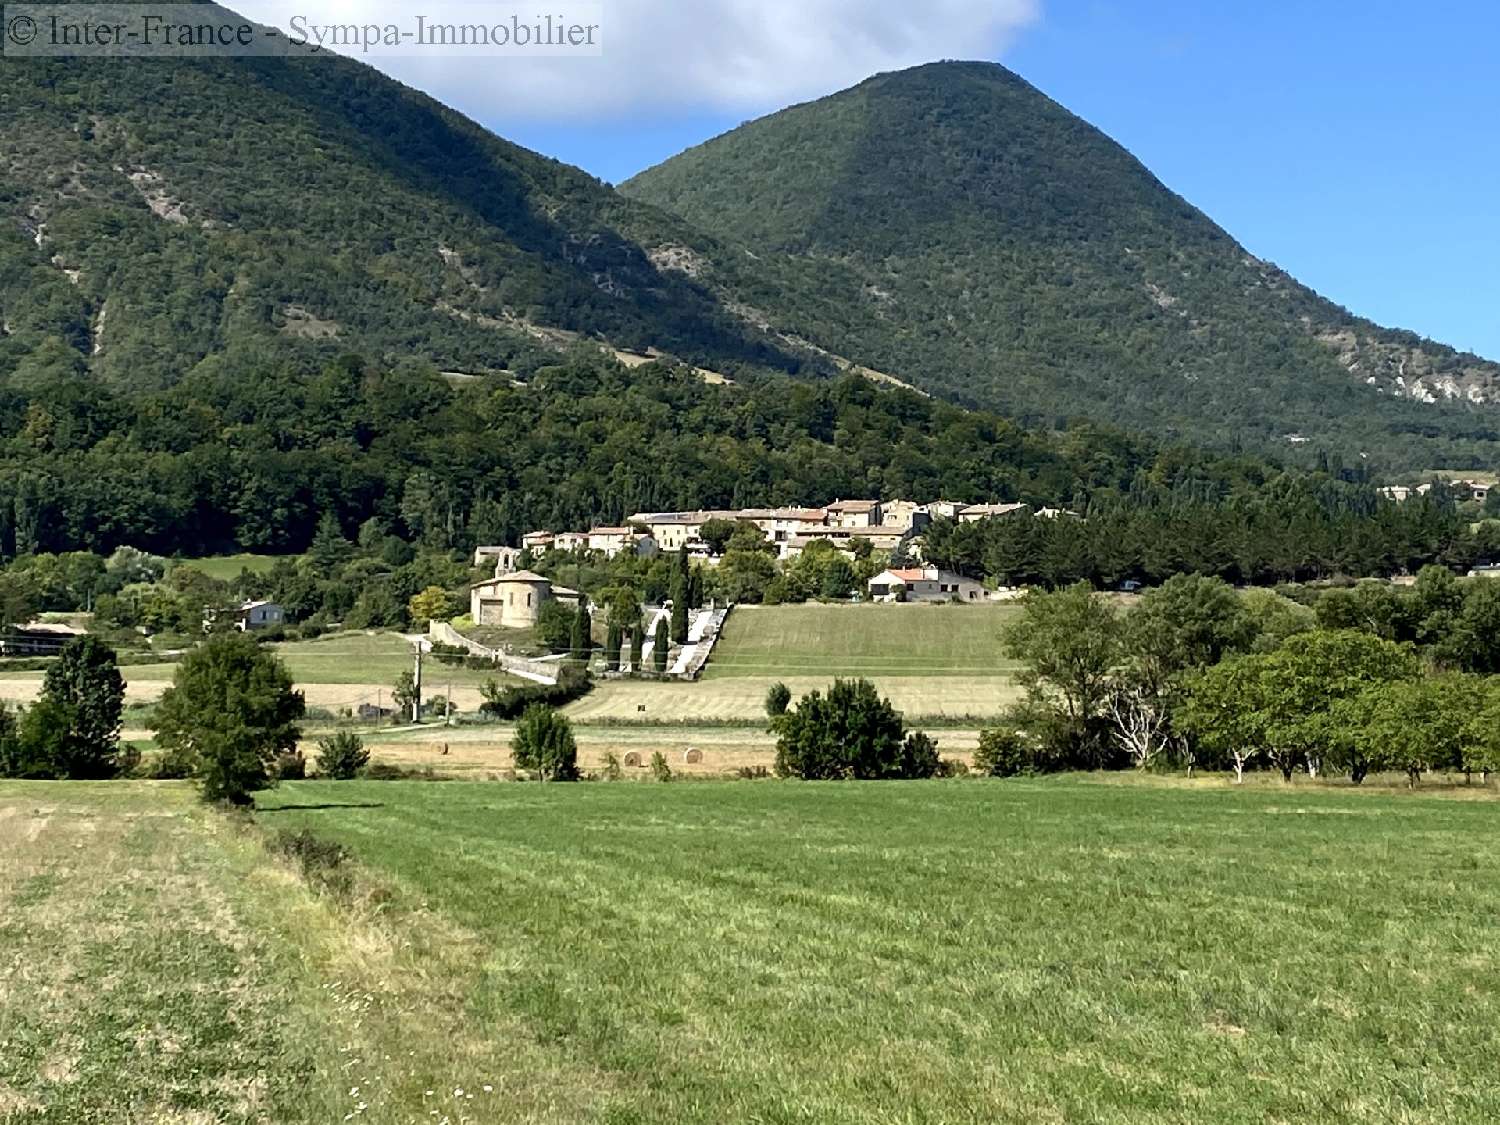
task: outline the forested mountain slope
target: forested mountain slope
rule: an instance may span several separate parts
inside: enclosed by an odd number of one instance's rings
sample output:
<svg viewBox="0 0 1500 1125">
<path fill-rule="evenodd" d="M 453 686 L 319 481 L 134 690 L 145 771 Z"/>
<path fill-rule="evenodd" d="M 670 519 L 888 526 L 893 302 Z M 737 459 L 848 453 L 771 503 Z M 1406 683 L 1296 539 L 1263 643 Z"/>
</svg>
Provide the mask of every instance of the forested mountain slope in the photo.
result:
<svg viewBox="0 0 1500 1125">
<path fill-rule="evenodd" d="M 169 387 L 202 362 L 252 378 L 265 362 L 357 352 L 384 363 L 414 358 L 463 373 L 530 372 L 578 333 L 627 349 L 657 348 L 713 369 L 797 368 L 802 362 L 720 307 L 718 298 L 679 271 L 659 271 L 640 242 L 710 255 L 712 244 L 578 170 L 518 148 L 367 67 L 328 55 L 318 57 L 159 61 L 14 59 L 0 69 L 0 146 L 0 376 L 22 387 L 88 371 L 116 389 Z"/>
<path fill-rule="evenodd" d="M 751 249 L 766 272 L 796 280 L 779 291 L 738 268 L 727 280 L 763 320 L 931 391 L 1047 424 L 1077 413 L 1200 441 L 1280 450 L 1311 445 L 1385 466 L 1490 461 L 1500 418 L 1500 366 L 1353 316 L 1248 252 L 1209 218 L 1169 190 L 1123 148 L 999 65 L 945 62 L 876 77 L 850 90 L 752 122 L 637 176 L 621 189 Z M 802 289 L 811 270 L 820 300 L 808 300 Z"/>
</svg>

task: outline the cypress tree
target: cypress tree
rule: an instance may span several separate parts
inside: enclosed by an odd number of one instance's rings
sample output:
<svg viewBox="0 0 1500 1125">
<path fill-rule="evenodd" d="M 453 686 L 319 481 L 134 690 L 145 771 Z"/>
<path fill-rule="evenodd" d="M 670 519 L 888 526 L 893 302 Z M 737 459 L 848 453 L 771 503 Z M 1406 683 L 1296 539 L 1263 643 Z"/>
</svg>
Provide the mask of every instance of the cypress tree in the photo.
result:
<svg viewBox="0 0 1500 1125">
<path fill-rule="evenodd" d="M 591 617 L 586 602 L 581 600 L 574 620 L 570 643 L 570 656 L 575 660 L 587 663 L 593 646 L 591 638 Z"/>
<path fill-rule="evenodd" d="M 663 618 L 658 620 L 654 640 L 653 654 L 655 669 L 658 674 L 664 674 L 667 669 L 670 644 L 668 633 L 667 621 Z"/>
<path fill-rule="evenodd" d="M 643 671 L 644 635 L 641 623 L 637 621 L 631 628 L 630 636 L 631 666 L 632 672 L 638 675 Z"/>
<path fill-rule="evenodd" d="M 622 640 L 622 631 L 618 623 L 612 620 L 607 627 L 606 650 L 605 655 L 607 671 L 618 672 L 620 668 L 620 659 Z"/>
</svg>

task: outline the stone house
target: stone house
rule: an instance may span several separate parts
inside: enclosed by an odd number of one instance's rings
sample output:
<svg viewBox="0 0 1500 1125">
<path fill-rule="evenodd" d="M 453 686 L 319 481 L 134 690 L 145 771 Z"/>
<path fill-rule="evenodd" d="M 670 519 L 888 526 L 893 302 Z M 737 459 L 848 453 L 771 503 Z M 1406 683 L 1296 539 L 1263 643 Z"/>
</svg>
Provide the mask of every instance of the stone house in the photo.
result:
<svg viewBox="0 0 1500 1125">
<path fill-rule="evenodd" d="M 826 506 L 828 526 L 840 528 L 863 528 L 877 526 L 883 521 L 880 501 L 868 500 L 837 500 Z"/>
<path fill-rule="evenodd" d="M 578 591 L 555 585 L 548 579 L 531 571 L 519 571 L 494 577 L 471 586 L 470 618 L 477 625 L 522 629 L 536 626 L 543 605 L 550 601 L 563 602 L 576 609 L 583 596 Z"/>
<path fill-rule="evenodd" d="M 643 559 L 653 557 L 657 554 L 658 546 L 654 537 L 633 527 L 595 527 L 588 534 L 588 549 L 598 551 L 611 558 L 627 552 L 632 552 Z"/>
</svg>

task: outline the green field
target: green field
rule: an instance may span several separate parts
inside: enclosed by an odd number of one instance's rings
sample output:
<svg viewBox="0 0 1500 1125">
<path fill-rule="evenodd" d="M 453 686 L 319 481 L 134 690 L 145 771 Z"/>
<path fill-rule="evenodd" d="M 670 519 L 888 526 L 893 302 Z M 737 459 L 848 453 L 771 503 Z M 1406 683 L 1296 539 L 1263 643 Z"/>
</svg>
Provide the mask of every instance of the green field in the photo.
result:
<svg viewBox="0 0 1500 1125">
<path fill-rule="evenodd" d="M 273 646 L 306 696 L 309 706 L 330 710 L 356 707 L 363 702 L 389 704 L 391 688 L 400 672 L 413 670 L 412 644 L 399 634 L 348 632 L 311 640 L 281 643 Z M 477 710 L 481 701 L 479 687 L 490 678 L 504 685 L 522 682 L 496 670 L 447 665 L 429 657 L 424 662 L 424 695 L 447 694 L 451 683 L 452 696 L 463 710 Z M 156 699 L 177 673 L 177 663 L 128 665 L 122 668 L 129 700 L 147 702 Z M 0 698 L 28 704 L 39 691 L 44 675 L 43 671 L 0 673 Z"/>
<path fill-rule="evenodd" d="M 174 565 L 188 566 L 200 571 L 217 580 L 230 581 L 238 577 L 243 569 L 255 574 L 268 573 L 280 558 L 276 556 L 257 554 L 238 554 L 229 556 L 218 556 L 178 560 Z"/>
<path fill-rule="evenodd" d="M 784 678 L 788 676 L 1008 677 L 1016 667 L 1004 654 L 1000 632 L 1020 612 L 1016 606 L 1000 604 L 968 605 L 811 605 L 737 608 L 731 613 L 704 674 L 706 679 L 742 678 Z"/>
<path fill-rule="evenodd" d="M 1500 949 L 1493 936 L 1500 895 L 1500 825 L 1491 791 L 1353 791 L 1332 786 L 1062 778 L 1042 781 L 853 784 L 731 783 L 542 786 L 483 783 L 301 783 L 261 796 L 260 833 L 306 829 L 349 846 L 358 862 L 352 892 L 320 895 L 262 848 L 258 831 L 199 806 L 176 784 L 0 784 L 0 948 L 0 1116 L 18 1120 L 252 1121 L 427 1120 L 596 1122 L 1485 1121 L 1500 1119 Z"/>
</svg>

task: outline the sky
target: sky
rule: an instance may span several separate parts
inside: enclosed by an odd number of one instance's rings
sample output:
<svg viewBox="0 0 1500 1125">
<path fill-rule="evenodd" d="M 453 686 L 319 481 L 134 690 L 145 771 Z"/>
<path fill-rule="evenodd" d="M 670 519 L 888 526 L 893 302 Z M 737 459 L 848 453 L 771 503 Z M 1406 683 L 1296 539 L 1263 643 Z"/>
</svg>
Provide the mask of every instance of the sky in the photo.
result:
<svg viewBox="0 0 1500 1125">
<path fill-rule="evenodd" d="M 1122 144 L 1172 188 L 1207 213 L 1248 248 L 1358 314 L 1500 360 L 1500 317 L 1494 273 L 1500 262 L 1500 6 L 1483 0 L 1449 0 L 1429 6 L 1378 0 L 1211 2 L 1197 0 L 823 0 L 604 0 L 600 57 L 483 59 L 369 58 L 374 65 L 452 105 L 511 141 L 582 167 L 612 184 L 755 116 L 846 87 L 874 73 L 947 57 L 999 60 Z M 329 0 L 355 11 L 406 12 L 412 0 Z M 235 5 L 258 19 L 270 0 Z"/>
</svg>

